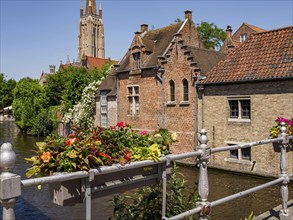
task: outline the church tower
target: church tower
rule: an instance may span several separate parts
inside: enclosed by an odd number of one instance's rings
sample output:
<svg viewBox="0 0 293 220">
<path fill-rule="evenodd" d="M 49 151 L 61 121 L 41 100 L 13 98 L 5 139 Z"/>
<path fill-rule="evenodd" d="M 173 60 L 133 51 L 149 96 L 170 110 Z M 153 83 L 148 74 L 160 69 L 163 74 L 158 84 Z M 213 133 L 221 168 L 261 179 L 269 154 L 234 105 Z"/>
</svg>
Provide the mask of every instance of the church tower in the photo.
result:
<svg viewBox="0 0 293 220">
<path fill-rule="evenodd" d="M 81 0 L 80 11 L 80 15 L 79 32 L 78 39 L 79 43 L 78 50 L 78 57 L 80 61 L 83 55 L 95 57 L 100 58 L 105 58 L 104 39 L 104 30 L 102 18 L 102 7 L 101 2 L 99 8 L 99 14 L 97 14 L 96 1 L 94 0 L 86 0 L 86 7 L 84 13 L 82 5 L 82 0 Z"/>
</svg>

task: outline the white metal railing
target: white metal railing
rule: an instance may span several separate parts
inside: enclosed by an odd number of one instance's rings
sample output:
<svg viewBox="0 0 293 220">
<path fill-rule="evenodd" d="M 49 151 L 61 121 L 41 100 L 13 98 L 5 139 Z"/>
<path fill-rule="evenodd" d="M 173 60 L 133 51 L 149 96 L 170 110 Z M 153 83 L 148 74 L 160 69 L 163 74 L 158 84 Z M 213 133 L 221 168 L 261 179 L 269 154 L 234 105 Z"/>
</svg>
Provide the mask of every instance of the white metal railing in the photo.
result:
<svg viewBox="0 0 293 220">
<path fill-rule="evenodd" d="M 199 220 L 207 220 L 212 207 L 216 206 L 276 184 L 281 183 L 281 188 L 282 208 L 280 212 L 280 217 L 283 220 L 291 218 L 287 205 L 288 201 L 288 184 L 293 174 L 288 174 L 288 159 L 287 151 L 289 139 L 293 140 L 293 136 L 287 136 L 285 123 L 281 123 L 281 132 L 278 138 L 271 139 L 230 146 L 219 147 L 211 149 L 207 144 L 208 140 L 205 129 L 201 129 L 199 139 L 200 145 L 196 147 L 196 151 L 162 157 L 160 161 L 150 161 L 150 160 L 135 162 L 124 165 L 117 164 L 106 167 L 102 167 L 88 171 L 81 171 L 45 177 L 22 180 L 19 175 L 12 173 L 15 161 L 15 154 L 10 143 L 3 144 L 0 149 L 0 201 L 3 207 L 3 220 L 11 219 L 15 219 L 15 214 L 14 207 L 16 200 L 21 194 L 21 188 L 46 184 L 52 184 L 66 181 L 79 179 L 83 180 L 84 198 L 86 205 L 86 219 L 91 219 L 91 202 L 92 196 L 104 190 L 116 188 L 129 187 L 135 188 L 136 184 L 146 183 L 151 184 L 159 180 L 163 182 L 162 219 L 167 220 L 181 219 L 199 213 Z M 279 178 L 269 182 L 226 197 L 210 202 L 208 200 L 209 189 L 208 178 L 208 165 L 211 153 L 215 153 L 225 151 L 249 147 L 254 147 L 270 143 L 275 143 L 278 142 L 281 150 L 280 159 L 280 171 Z M 166 210 L 167 178 L 171 161 L 184 159 L 194 157 L 198 159 L 199 172 L 198 191 L 200 199 L 196 204 L 195 208 L 175 216 L 170 217 L 166 217 Z M 124 181 L 107 186 L 108 185 L 96 186 L 90 184 L 94 182 L 95 176 L 100 176 L 100 178 L 106 175 L 111 175 L 125 172 L 129 173 L 135 169 L 150 166 L 157 166 L 158 172 L 147 176 L 133 176 Z"/>
</svg>

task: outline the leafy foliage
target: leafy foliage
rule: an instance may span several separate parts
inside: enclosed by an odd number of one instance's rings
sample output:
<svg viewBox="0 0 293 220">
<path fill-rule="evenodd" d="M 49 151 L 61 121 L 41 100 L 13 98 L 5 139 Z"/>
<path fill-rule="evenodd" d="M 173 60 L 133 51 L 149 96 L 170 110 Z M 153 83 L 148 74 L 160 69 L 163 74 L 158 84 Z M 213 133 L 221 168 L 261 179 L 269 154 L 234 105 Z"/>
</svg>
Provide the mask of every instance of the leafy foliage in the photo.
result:
<svg viewBox="0 0 293 220">
<path fill-rule="evenodd" d="M 221 29 L 217 27 L 218 26 L 213 23 L 210 23 L 203 21 L 199 24 L 197 24 L 197 30 L 199 31 L 200 37 L 203 43 L 205 48 L 210 49 L 220 49 L 221 45 L 224 41 L 226 37 L 226 36 L 225 32 Z"/>
<path fill-rule="evenodd" d="M 35 135 L 39 135 L 39 134 L 43 135 L 47 134 L 46 130 L 50 130 L 51 124 L 48 120 L 44 118 L 47 114 L 46 110 L 48 107 L 48 100 L 43 90 L 43 87 L 39 86 L 38 80 L 34 80 L 30 78 L 23 78 L 17 83 L 15 89 L 14 87 L 13 93 L 14 99 L 12 104 L 14 117 L 15 119 L 15 123 L 24 131 L 29 134 Z M 32 128 L 37 125 L 39 127 Z M 46 122 L 47 123 L 41 123 Z"/>
<path fill-rule="evenodd" d="M 133 195 L 124 194 L 115 196 L 113 201 L 114 205 L 114 212 L 111 220 L 130 220 L 134 219 L 149 220 L 160 220 L 162 215 L 162 184 L 159 184 L 147 187 L 144 187 L 140 189 Z M 178 172 L 178 168 L 175 163 L 173 168 L 173 172 L 168 181 L 167 188 L 167 195 L 166 216 L 169 217 L 179 214 L 195 207 L 195 204 L 198 199 L 198 195 L 187 193 L 192 190 L 187 188 L 183 175 Z"/>
<path fill-rule="evenodd" d="M 253 220 L 255 217 L 254 213 L 252 211 L 249 216 L 246 218 L 246 216 L 244 220 Z M 241 220 L 242 220 L 242 219 L 241 218 Z"/>
<path fill-rule="evenodd" d="M 0 73 L 0 109 L 11 105 L 13 101 L 13 92 L 12 92 L 16 85 L 16 81 L 13 79 L 6 80 L 4 74 L 2 73 Z"/>
<path fill-rule="evenodd" d="M 94 81 L 86 87 L 84 88 L 81 99 L 78 103 L 78 104 L 74 105 L 73 108 L 69 109 L 67 113 L 65 115 L 64 113 L 63 121 L 68 124 L 72 126 L 87 130 L 88 129 L 93 129 L 94 123 L 93 124 L 95 113 L 95 108 L 96 104 L 95 102 L 96 92 L 98 89 L 101 83 L 101 81 Z"/>
<path fill-rule="evenodd" d="M 67 137 L 61 137 L 56 135 L 52 135 L 47 138 L 45 142 L 40 142 L 36 144 L 36 155 L 30 158 L 26 158 L 26 160 L 32 163 L 32 167 L 27 170 L 26 175 L 28 178 L 34 175 L 38 176 L 51 175 L 55 172 L 71 172 L 90 169 L 100 165 L 110 165 L 114 163 L 124 164 L 133 161 L 150 159 L 148 160 L 159 160 L 160 155 L 169 153 L 169 145 L 175 141 L 175 136 L 170 134 L 167 130 L 163 129 L 158 130 L 150 134 L 143 132 L 137 132 L 132 130 L 130 126 L 120 121 L 116 126 L 105 129 L 98 127 L 91 131 L 86 131 L 79 129 L 75 129 L 75 132 Z"/>
<path fill-rule="evenodd" d="M 47 77 L 47 83 L 45 87 L 45 91 L 47 96 L 48 96 L 50 105 L 54 106 L 62 104 L 64 112 L 73 107 L 81 99 L 84 88 L 94 81 L 97 81 L 106 76 L 109 69 L 112 63 L 106 63 L 99 69 L 88 70 L 83 67 L 78 68 L 70 66 L 66 68 L 61 70 L 55 74 L 52 74 Z"/>
</svg>

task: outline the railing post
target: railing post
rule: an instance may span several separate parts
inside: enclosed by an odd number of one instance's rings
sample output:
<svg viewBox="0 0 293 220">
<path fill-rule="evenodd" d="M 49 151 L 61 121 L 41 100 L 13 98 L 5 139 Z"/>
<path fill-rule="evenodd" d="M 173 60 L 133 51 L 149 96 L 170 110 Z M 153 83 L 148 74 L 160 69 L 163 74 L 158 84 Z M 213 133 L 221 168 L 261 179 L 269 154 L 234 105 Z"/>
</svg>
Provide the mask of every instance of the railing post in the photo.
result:
<svg viewBox="0 0 293 220">
<path fill-rule="evenodd" d="M 2 203 L 3 209 L 3 214 L 2 219 L 5 220 L 15 220 L 15 211 L 14 209 L 16 200 L 21 194 L 21 177 L 18 175 L 12 173 L 14 166 L 15 166 L 16 156 L 10 143 L 5 143 L 1 145 L 0 150 L 0 202 Z"/>
<path fill-rule="evenodd" d="M 208 216 L 210 212 L 211 208 L 210 204 L 208 201 L 209 188 L 208 181 L 208 174 L 207 167 L 211 153 L 210 148 L 207 144 L 208 140 L 207 133 L 205 129 L 201 129 L 199 139 L 200 145 L 196 147 L 196 150 L 198 150 L 202 152 L 201 156 L 199 157 L 198 164 L 200 169 L 199 172 L 199 183 L 198 190 L 200 198 L 200 202 L 197 202 L 197 206 L 201 206 L 200 218 L 198 219 L 203 220 L 208 220 L 209 218 Z"/>
<path fill-rule="evenodd" d="M 290 216 L 288 206 L 288 193 L 289 195 L 288 187 L 289 179 L 287 171 L 288 171 L 288 160 L 287 149 L 289 142 L 288 136 L 286 132 L 286 129 L 285 122 L 281 122 L 281 126 L 280 131 L 282 133 L 278 136 L 280 137 L 284 138 L 283 139 L 280 145 L 281 149 L 280 162 L 280 172 L 281 172 L 279 176 L 285 178 L 281 186 L 282 210 L 281 208 L 280 213 L 280 219 L 283 220 L 289 220 Z"/>
</svg>

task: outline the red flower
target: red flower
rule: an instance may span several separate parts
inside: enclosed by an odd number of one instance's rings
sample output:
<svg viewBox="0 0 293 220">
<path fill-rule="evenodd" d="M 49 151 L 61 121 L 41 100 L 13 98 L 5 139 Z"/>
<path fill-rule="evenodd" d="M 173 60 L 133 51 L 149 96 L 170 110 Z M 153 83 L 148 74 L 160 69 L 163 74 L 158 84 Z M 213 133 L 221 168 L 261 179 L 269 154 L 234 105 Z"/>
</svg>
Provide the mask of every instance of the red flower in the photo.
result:
<svg viewBox="0 0 293 220">
<path fill-rule="evenodd" d="M 105 153 L 101 152 L 100 153 L 99 151 L 98 156 L 102 157 L 106 157 L 108 159 L 109 163 L 112 163 L 112 157 L 109 155 Z"/>
<path fill-rule="evenodd" d="M 128 161 L 132 160 L 131 159 L 131 157 L 132 153 L 130 152 L 129 152 L 125 154 L 124 155 L 125 159 Z"/>
<path fill-rule="evenodd" d="M 65 146 L 70 146 L 71 144 L 70 138 L 69 140 L 68 138 L 65 142 Z"/>
<path fill-rule="evenodd" d="M 120 127 L 121 128 L 125 127 L 124 126 L 124 122 L 120 121 L 122 122 L 118 122 L 116 126 Z"/>
</svg>

